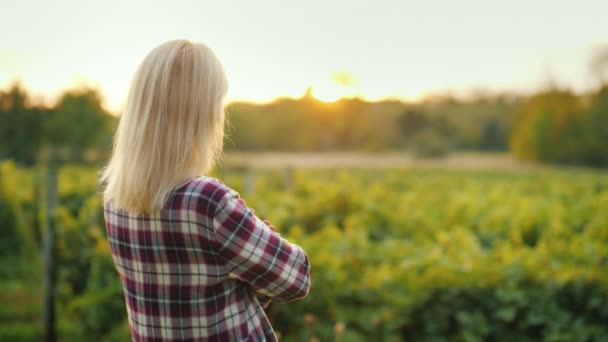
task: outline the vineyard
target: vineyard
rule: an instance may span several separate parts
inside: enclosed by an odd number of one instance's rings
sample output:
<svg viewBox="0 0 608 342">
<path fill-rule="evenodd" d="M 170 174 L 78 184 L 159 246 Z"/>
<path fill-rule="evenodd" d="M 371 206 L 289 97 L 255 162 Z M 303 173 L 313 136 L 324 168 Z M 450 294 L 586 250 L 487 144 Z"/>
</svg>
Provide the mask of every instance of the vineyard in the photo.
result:
<svg viewBox="0 0 608 342">
<path fill-rule="evenodd" d="M 307 299 L 287 304 L 271 303 L 266 312 L 283 341 L 487 341 L 607 341 L 608 333 L 608 173 L 578 169 L 556 169 L 505 171 L 410 169 L 295 169 L 224 169 L 213 174 L 238 191 L 258 216 L 271 222 L 283 236 L 305 248 L 311 261 L 312 287 Z M 59 206 L 57 212 L 57 326 L 60 341 L 129 341 L 129 336 L 121 284 L 113 265 L 105 234 L 102 206 L 94 168 L 63 166 L 58 173 Z M 39 341 L 43 335 L 41 314 L 45 187 L 41 169 L 19 167 L 10 162 L 0 163 L 0 298 L 0 341 Z"/>
</svg>

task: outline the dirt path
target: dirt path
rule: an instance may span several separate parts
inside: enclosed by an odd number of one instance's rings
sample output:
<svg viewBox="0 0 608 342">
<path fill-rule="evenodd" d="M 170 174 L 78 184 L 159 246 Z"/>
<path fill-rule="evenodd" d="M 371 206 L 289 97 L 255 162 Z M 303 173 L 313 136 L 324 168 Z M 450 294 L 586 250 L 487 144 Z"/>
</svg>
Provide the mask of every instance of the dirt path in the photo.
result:
<svg viewBox="0 0 608 342">
<path fill-rule="evenodd" d="M 258 152 L 247 153 L 243 152 L 226 152 L 222 164 L 229 167 L 273 168 L 290 166 L 300 168 L 390 168 L 403 167 L 410 168 L 414 167 L 425 168 L 460 169 L 482 169 L 511 170 L 516 171 L 542 168 L 542 166 L 521 162 L 506 154 L 458 153 L 449 155 L 443 158 L 423 159 L 415 158 L 409 155 L 401 153 L 381 153 L 375 154 L 369 153 L 341 152 L 313 153 L 306 152 L 300 153 L 293 153 L 271 152 L 266 153 Z"/>
</svg>

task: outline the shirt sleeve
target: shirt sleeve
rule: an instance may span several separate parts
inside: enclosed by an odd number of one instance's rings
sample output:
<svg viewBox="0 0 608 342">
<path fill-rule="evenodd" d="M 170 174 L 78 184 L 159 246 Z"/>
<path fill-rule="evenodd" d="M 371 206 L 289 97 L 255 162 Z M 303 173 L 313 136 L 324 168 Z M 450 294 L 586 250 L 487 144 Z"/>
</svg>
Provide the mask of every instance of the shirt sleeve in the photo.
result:
<svg viewBox="0 0 608 342">
<path fill-rule="evenodd" d="M 247 207 L 236 191 L 229 191 L 219 203 L 213 220 L 214 242 L 217 254 L 224 262 L 229 278 L 237 279 L 248 284 L 257 292 L 278 301 L 290 301 L 302 298 L 308 294 L 310 287 L 310 266 L 308 257 L 302 248 L 295 244 L 289 242 L 268 226 L 254 214 L 252 209 Z"/>
</svg>

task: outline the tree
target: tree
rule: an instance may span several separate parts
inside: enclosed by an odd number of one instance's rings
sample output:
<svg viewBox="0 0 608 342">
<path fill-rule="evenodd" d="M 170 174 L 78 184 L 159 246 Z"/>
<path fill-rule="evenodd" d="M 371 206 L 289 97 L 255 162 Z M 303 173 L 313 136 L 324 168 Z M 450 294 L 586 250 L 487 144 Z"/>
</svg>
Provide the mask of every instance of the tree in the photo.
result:
<svg viewBox="0 0 608 342">
<path fill-rule="evenodd" d="M 603 85 L 608 83 L 608 45 L 605 45 L 599 48 L 598 48 L 591 60 L 589 67 L 591 72 L 599 81 Z"/>
<path fill-rule="evenodd" d="M 526 101 L 515 115 L 510 141 L 510 146 L 515 155 L 523 159 L 530 160 L 567 163 L 577 163 L 578 155 L 577 140 L 580 134 L 575 128 L 581 118 L 583 108 L 580 99 L 570 91 L 556 90 L 550 90 L 533 96 Z"/>
<path fill-rule="evenodd" d="M 9 158 L 21 163 L 28 164 L 33 164 L 37 157 L 43 141 L 43 136 L 42 132 L 44 115 L 47 110 L 41 107 L 31 107 L 29 103 L 28 95 L 19 83 L 15 83 L 8 91 L 0 91 L 0 159 L 4 159 Z"/>
<path fill-rule="evenodd" d="M 594 96 L 591 104 L 585 116 L 585 120 L 579 123 L 579 131 L 583 133 L 580 138 L 580 159 L 583 163 L 594 166 L 608 166 L 608 84 L 599 90 Z"/>
<path fill-rule="evenodd" d="M 46 143 L 54 148 L 58 148 L 68 152 L 70 159 L 82 160 L 86 151 L 96 149 L 107 150 L 111 147 L 112 131 L 116 119 L 110 115 L 102 108 L 100 95 L 95 89 L 82 89 L 63 93 L 45 126 L 45 133 Z"/>
</svg>

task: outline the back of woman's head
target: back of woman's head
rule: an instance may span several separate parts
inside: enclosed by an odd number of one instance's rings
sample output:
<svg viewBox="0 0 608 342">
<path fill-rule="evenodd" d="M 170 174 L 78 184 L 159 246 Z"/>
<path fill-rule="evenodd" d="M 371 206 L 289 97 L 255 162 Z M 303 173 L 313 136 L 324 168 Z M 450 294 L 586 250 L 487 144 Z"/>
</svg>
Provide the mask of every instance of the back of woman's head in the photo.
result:
<svg viewBox="0 0 608 342">
<path fill-rule="evenodd" d="M 172 40 L 159 45 L 148 54 L 138 68 L 132 81 L 124 111 L 120 119 L 115 135 L 111 159 L 102 172 L 100 181 L 105 185 L 104 201 L 112 201 L 114 206 L 138 213 L 149 212 L 162 207 L 172 189 L 181 182 L 208 171 L 220 155 L 224 133 L 224 101 L 228 85 L 224 69 L 217 57 L 206 45 L 185 40 Z"/>
</svg>

